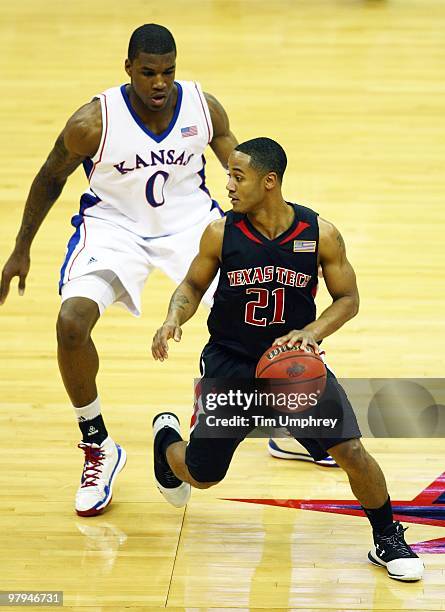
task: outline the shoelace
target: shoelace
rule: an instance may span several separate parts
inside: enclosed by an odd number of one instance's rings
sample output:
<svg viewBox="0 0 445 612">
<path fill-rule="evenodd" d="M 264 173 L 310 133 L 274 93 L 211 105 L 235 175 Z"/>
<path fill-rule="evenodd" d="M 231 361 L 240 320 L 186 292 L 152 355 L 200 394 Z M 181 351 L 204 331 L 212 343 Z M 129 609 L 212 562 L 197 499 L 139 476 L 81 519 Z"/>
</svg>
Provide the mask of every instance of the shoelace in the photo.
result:
<svg viewBox="0 0 445 612">
<path fill-rule="evenodd" d="M 397 522 L 395 528 L 395 533 L 389 536 L 379 536 L 379 544 L 385 544 L 389 545 L 395 549 L 401 556 L 406 557 L 411 557 L 413 554 L 407 543 L 405 542 L 404 537 L 404 532 L 408 529 L 407 527 L 403 528 L 400 523 Z"/>
<path fill-rule="evenodd" d="M 162 471 L 162 475 L 163 477 L 167 482 L 169 484 L 173 486 L 177 486 L 178 479 L 168 465 L 167 462 L 160 459 L 155 460 L 159 465 Z"/>
<path fill-rule="evenodd" d="M 83 471 L 81 488 L 83 488 L 97 485 L 97 479 L 100 478 L 104 458 L 104 452 L 99 448 L 95 448 L 87 444 L 81 443 L 77 446 L 85 452 L 85 461 Z"/>
<path fill-rule="evenodd" d="M 170 468 L 164 472 L 164 476 L 168 483 L 174 485 L 178 482 L 178 479 Z"/>
</svg>

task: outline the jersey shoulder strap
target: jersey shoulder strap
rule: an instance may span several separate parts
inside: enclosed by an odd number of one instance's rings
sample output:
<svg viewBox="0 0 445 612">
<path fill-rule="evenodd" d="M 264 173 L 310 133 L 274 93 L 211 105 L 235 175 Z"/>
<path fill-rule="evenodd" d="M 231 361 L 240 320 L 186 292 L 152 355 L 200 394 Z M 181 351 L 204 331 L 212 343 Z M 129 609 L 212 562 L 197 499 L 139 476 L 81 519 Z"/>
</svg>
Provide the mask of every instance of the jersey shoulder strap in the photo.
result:
<svg viewBox="0 0 445 612">
<path fill-rule="evenodd" d="M 293 206 L 296 214 L 296 217 L 300 220 L 313 220 L 314 218 L 319 216 L 319 213 L 308 207 L 292 202 L 287 202 Z"/>
<path fill-rule="evenodd" d="M 245 215 L 241 213 L 235 213 L 235 212 L 231 210 L 225 213 L 226 218 L 226 222 L 225 226 L 226 228 L 240 221 L 245 218 Z"/>
<path fill-rule="evenodd" d="M 232 211 L 228 211 L 225 215 L 226 220 L 224 230 L 223 243 L 221 255 L 222 255 L 222 262 L 239 250 L 239 242 L 236 229 L 234 225 L 246 217 L 245 215 L 240 213 L 236 213 Z"/>
</svg>

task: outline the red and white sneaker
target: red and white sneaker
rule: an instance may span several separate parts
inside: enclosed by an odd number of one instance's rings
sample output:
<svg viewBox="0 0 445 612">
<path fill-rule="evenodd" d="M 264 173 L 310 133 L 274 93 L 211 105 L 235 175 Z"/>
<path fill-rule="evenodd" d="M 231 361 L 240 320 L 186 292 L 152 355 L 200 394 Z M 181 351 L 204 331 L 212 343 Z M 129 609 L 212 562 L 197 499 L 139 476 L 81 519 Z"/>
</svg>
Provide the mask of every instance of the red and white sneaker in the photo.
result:
<svg viewBox="0 0 445 612">
<path fill-rule="evenodd" d="M 82 442 L 77 446 L 85 452 L 85 458 L 80 487 L 76 494 L 75 508 L 78 515 L 83 516 L 95 516 L 102 513 L 112 500 L 112 487 L 117 474 L 124 468 L 126 461 L 126 451 L 118 445 L 108 436 L 100 445 L 93 443 L 86 443 Z"/>
</svg>

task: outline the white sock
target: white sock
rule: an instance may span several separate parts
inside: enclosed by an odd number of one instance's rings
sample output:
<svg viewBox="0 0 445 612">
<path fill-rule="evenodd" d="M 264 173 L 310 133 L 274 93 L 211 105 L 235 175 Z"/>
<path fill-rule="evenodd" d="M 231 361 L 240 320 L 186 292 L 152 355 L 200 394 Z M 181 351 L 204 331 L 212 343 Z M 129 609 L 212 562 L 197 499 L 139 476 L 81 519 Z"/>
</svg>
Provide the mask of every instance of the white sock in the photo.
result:
<svg viewBox="0 0 445 612">
<path fill-rule="evenodd" d="M 79 422 L 92 420 L 93 419 L 101 414 L 101 410 L 99 396 L 94 401 L 87 405 L 82 407 L 73 407 L 78 421 Z"/>
</svg>

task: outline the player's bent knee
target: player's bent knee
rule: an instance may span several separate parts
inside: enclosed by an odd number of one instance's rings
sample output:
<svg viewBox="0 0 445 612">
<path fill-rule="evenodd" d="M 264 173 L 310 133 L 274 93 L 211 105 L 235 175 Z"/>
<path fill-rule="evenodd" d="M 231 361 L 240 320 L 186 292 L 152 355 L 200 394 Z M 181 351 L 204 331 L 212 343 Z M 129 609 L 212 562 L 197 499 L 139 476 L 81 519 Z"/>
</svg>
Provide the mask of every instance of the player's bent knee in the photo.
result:
<svg viewBox="0 0 445 612">
<path fill-rule="evenodd" d="M 58 344 L 64 348 L 73 350 L 82 346 L 85 345 L 89 337 L 89 330 L 88 326 L 84 325 L 82 321 L 68 313 L 59 313 L 56 329 L 57 329 L 57 336 Z"/>
<path fill-rule="evenodd" d="M 361 439 L 351 439 L 328 449 L 328 452 L 341 467 L 352 467 L 350 468 L 359 467 L 366 459 L 367 453 L 360 440 Z"/>
<path fill-rule="evenodd" d="M 218 484 L 219 484 L 220 481 L 208 482 L 203 482 L 197 481 L 193 478 L 193 482 L 189 483 L 195 488 L 202 489 L 207 489 Z"/>
<path fill-rule="evenodd" d="M 92 328 L 99 317 L 99 311 L 97 305 L 90 300 L 73 298 L 63 303 L 60 310 L 56 327 L 58 344 L 64 348 L 71 350 L 84 346 L 89 339 Z"/>
<path fill-rule="evenodd" d="M 224 479 L 226 471 L 211 469 L 210 470 L 207 464 L 191 466 L 187 464 L 188 473 L 190 478 L 190 483 L 193 487 L 201 489 L 206 489 L 216 485 Z"/>
</svg>

